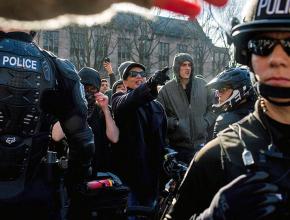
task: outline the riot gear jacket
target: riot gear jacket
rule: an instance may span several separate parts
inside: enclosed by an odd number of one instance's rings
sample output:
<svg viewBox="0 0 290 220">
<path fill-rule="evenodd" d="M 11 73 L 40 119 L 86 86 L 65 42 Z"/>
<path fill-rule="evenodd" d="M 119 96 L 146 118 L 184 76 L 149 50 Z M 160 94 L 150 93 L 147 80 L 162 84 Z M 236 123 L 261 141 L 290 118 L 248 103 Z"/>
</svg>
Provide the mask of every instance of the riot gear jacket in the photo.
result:
<svg viewBox="0 0 290 220">
<path fill-rule="evenodd" d="M 60 59 L 49 53 L 39 48 L 32 40 L 31 35 L 21 32 L 14 32 L 8 33 L 0 32 L 0 120 L 0 153 L 1 157 L 0 170 L 0 200 L 4 198 L 12 198 L 20 193 L 24 190 L 26 182 L 34 175 L 33 173 L 37 168 L 46 152 L 49 139 L 50 126 L 53 122 L 50 118 L 57 118 L 60 122 L 65 132 L 70 144 L 69 159 L 70 167 L 75 169 L 76 180 L 84 178 L 87 169 L 90 165 L 92 154 L 94 150 L 93 135 L 86 121 L 86 106 L 79 78 L 73 65 L 67 61 Z"/>
<path fill-rule="evenodd" d="M 221 132 L 216 139 L 210 142 L 197 154 L 186 175 L 179 190 L 177 201 L 172 210 L 171 216 L 175 219 L 187 219 L 194 215 L 202 212 L 209 207 L 211 201 L 218 190 L 231 181 L 242 174 L 248 173 L 242 159 L 242 155 L 244 150 L 243 142 L 251 153 L 255 162 L 254 170 L 266 171 L 269 175 L 268 181 L 278 186 L 282 201 L 276 207 L 277 211 L 272 215 L 267 216 L 265 219 L 289 219 L 289 211 L 290 209 L 288 197 L 290 190 L 288 175 L 284 175 L 289 171 L 289 149 L 282 143 L 289 143 L 289 132 L 284 132 L 286 126 L 286 130 L 289 131 L 289 125 L 284 125 L 274 122 L 280 126 L 274 126 L 267 123 L 268 119 L 257 104 L 255 112 L 251 114 L 229 128 Z M 239 135 L 238 127 L 242 128 Z M 273 136 L 273 140 L 271 140 L 270 136 Z"/>
</svg>

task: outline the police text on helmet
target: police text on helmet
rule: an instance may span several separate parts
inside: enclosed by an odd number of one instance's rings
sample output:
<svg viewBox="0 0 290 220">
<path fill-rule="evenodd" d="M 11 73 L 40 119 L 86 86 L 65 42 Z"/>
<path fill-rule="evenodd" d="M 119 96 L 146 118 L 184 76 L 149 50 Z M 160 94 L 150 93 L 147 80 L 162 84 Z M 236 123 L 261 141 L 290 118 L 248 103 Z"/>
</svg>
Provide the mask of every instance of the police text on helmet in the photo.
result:
<svg viewBox="0 0 290 220">
<path fill-rule="evenodd" d="M 280 15 L 286 14 L 284 15 L 289 15 L 290 0 L 282 1 L 284 0 L 261 0 L 259 3 L 257 10 L 257 16 L 260 16 L 264 14 L 269 15 L 275 15 L 282 14 Z"/>
</svg>

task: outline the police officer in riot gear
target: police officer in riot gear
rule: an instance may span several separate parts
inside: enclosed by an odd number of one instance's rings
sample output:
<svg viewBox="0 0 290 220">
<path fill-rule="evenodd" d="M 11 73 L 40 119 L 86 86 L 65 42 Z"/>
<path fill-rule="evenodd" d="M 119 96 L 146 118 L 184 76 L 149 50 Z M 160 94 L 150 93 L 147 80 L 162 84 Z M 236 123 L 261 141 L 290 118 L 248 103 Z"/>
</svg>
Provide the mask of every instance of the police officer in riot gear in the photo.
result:
<svg viewBox="0 0 290 220">
<path fill-rule="evenodd" d="M 234 68 L 227 69 L 220 73 L 207 84 L 208 87 L 217 91 L 218 97 L 218 103 L 213 105 L 213 108 L 217 114 L 219 111 L 220 113 L 216 120 L 214 127 L 213 137 L 215 138 L 218 133 L 229 125 L 240 120 L 254 110 L 254 104 L 256 100 L 256 96 L 252 85 L 251 78 L 251 74 L 248 68 L 240 67 L 232 67 Z"/>
<path fill-rule="evenodd" d="M 0 210 L 2 217 L 6 215 L 8 219 L 60 219 L 58 192 L 58 181 L 45 162 L 46 153 L 49 140 L 50 126 L 54 123 L 55 119 L 59 120 L 70 145 L 67 175 L 68 188 L 71 193 L 75 192 L 80 184 L 90 175 L 90 168 L 91 158 L 94 151 L 93 135 L 86 121 L 87 109 L 79 78 L 73 65 L 66 60 L 61 59 L 39 48 L 33 41 L 32 33 L 20 31 L 0 32 L 0 138 Z"/>
<path fill-rule="evenodd" d="M 257 90 L 260 98 L 256 103 L 254 111 L 239 122 L 220 132 L 217 138 L 207 144 L 195 157 L 182 183 L 175 203 L 167 217 L 171 219 L 236 219 L 290 219 L 290 203 L 289 199 L 290 187 L 289 171 L 290 167 L 290 43 L 290 27 L 289 0 L 251 0 L 242 23 L 233 27 L 231 33 L 236 51 L 235 57 L 238 62 L 249 66 L 257 79 Z"/>
</svg>

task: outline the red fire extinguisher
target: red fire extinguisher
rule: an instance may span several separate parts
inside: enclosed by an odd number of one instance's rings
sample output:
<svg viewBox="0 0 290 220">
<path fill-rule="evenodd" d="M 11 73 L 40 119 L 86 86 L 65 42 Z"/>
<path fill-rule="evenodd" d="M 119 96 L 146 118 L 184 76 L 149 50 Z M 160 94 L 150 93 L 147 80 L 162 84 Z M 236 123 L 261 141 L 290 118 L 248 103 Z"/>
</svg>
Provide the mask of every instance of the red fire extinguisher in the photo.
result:
<svg viewBox="0 0 290 220">
<path fill-rule="evenodd" d="M 87 183 L 87 188 L 90 190 L 94 190 L 102 188 L 113 187 L 114 182 L 112 181 L 114 180 L 108 179 L 104 179 L 100 180 L 94 180 Z"/>
</svg>

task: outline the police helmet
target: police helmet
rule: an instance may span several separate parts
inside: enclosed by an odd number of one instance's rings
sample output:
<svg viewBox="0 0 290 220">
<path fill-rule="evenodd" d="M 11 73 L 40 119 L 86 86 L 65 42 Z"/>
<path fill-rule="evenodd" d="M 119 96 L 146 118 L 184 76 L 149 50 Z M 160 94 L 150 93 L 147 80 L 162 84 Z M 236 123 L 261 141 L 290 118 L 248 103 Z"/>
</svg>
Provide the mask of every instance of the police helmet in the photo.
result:
<svg viewBox="0 0 290 220">
<path fill-rule="evenodd" d="M 230 97 L 222 103 L 216 104 L 212 107 L 221 108 L 225 110 L 228 110 L 236 106 L 243 100 L 251 95 L 253 95 L 253 90 L 252 83 L 251 74 L 248 68 L 239 67 L 235 67 L 226 70 L 220 73 L 207 84 L 208 87 L 214 89 L 218 90 L 225 87 L 231 88 L 233 91 Z"/>
<path fill-rule="evenodd" d="M 250 0 L 245 8 L 245 14 L 242 23 L 236 25 L 232 28 L 231 33 L 232 39 L 235 46 L 235 58 L 237 62 L 243 64 L 248 65 L 250 56 L 247 48 L 248 42 L 252 36 L 258 33 L 265 32 L 290 32 L 290 15 L 289 10 L 290 8 L 288 0 Z"/>
<path fill-rule="evenodd" d="M 85 85 L 91 85 L 97 88 L 98 89 L 100 88 L 101 82 L 100 76 L 98 72 L 94 69 L 89 67 L 83 67 L 79 72 L 79 76 L 81 79 L 81 83 Z"/>
</svg>

